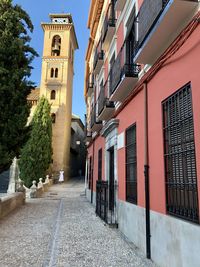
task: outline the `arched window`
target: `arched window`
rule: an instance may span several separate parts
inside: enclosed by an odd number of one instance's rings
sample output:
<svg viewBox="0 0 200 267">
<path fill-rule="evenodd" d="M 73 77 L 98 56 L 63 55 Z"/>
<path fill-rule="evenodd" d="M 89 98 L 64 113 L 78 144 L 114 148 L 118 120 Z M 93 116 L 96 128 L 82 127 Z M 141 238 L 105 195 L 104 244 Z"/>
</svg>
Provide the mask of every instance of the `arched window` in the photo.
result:
<svg viewBox="0 0 200 267">
<path fill-rule="evenodd" d="M 58 68 L 56 68 L 55 71 L 55 78 L 58 78 Z"/>
<path fill-rule="evenodd" d="M 54 113 L 51 114 L 52 122 L 53 123 L 57 122 L 56 121 L 56 114 Z"/>
<path fill-rule="evenodd" d="M 60 56 L 61 46 L 61 39 L 59 35 L 57 35 L 53 37 L 52 42 L 52 56 Z"/>
<path fill-rule="evenodd" d="M 56 98 L 56 92 L 57 91 L 53 90 L 51 92 L 51 97 L 50 98 L 51 100 L 55 100 Z"/>
<path fill-rule="evenodd" d="M 54 76 L 54 68 L 51 68 L 51 70 L 50 77 L 53 78 Z"/>
</svg>

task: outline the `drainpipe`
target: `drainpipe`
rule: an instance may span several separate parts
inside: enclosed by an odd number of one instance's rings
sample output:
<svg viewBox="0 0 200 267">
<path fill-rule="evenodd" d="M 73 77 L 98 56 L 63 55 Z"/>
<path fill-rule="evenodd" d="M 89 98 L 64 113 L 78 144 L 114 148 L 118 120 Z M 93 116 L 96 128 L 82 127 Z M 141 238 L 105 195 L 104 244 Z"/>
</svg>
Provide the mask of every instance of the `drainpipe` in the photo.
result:
<svg viewBox="0 0 200 267">
<path fill-rule="evenodd" d="M 91 203 L 93 203 L 93 185 L 94 171 L 94 160 L 95 146 L 95 141 L 94 139 L 93 145 L 93 149 L 92 164 L 92 172 L 91 177 L 92 175 L 91 179 L 92 177 L 91 182 Z"/>
<path fill-rule="evenodd" d="M 151 242 L 150 223 L 150 203 L 149 176 L 149 152 L 148 133 L 148 99 L 147 84 L 145 81 L 144 86 L 144 137 L 145 135 L 144 145 L 145 149 L 144 150 L 144 168 L 145 188 L 145 205 L 146 225 L 146 257 L 149 259 L 151 259 Z"/>
<path fill-rule="evenodd" d="M 85 187 L 84 185 L 85 189 L 84 187 L 85 191 L 85 196 L 86 194 L 87 188 L 87 184 L 88 178 L 87 180 L 88 174 L 88 154 L 86 151 L 86 157 L 85 170 Z"/>
</svg>

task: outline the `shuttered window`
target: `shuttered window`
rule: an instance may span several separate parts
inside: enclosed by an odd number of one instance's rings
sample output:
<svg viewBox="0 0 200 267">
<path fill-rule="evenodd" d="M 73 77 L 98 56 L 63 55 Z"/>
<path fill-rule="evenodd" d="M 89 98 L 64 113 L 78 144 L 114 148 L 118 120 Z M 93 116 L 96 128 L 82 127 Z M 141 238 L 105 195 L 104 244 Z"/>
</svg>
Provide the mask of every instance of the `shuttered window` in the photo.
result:
<svg viewBox="0 0 200 267">
<path fill-rule="evenodd" d="M 165 175 L 166 181 L 166 198 L 167 211 L 168 213 L 194 222 L 198 222 L 198 205 L 197 182 L 196 162 L 195 153 L 194 133 L 193 116 L 191 92 L 191 85 L 189 83 L 168 98 L 162 103 L 163 111 L 163 122 L 164 144 Z"/>
<path fill-rule="evenodd" d="M 135 204 L 137 204 L 137 162 L 136 143 L 136 124 L 134 124 L 126 130 L 126 200 Z"/>
<path fill-rule="evenodd" d="M 102 149 L 99 149 L 98 154 L 98 180 L 102 180 Z"/>
</svg>

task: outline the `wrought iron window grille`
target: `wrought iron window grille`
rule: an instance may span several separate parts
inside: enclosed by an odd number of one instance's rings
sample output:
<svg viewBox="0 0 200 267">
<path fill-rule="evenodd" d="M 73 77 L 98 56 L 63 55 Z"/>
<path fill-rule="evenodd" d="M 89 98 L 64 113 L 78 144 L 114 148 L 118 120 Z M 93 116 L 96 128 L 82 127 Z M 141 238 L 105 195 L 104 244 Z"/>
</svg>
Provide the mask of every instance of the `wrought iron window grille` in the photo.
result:
<svg viewBox="0 0 200 267">
<path fill-rule="evenodd" d="M 193 112 L 192 107 L 191 84 L 189 83 L 183 87 L 171 96 L 162 102 L 163 114 L 163 124 L 164 146 L 165 177 L 166 185 L 166 207 L 168 214 L 169 214 L 197 223 L 199 222 L 197 180 L 196 163 L 195 150 L 194 133 Z"/>
<path fill-rule="evenodd" d="M 137 204 L 137 159 L 136 140 L 136 124 L 135 124 L 131 126 L 126 130 L 126 199 L 127 201 L 132 203 Z"/>
</svg>

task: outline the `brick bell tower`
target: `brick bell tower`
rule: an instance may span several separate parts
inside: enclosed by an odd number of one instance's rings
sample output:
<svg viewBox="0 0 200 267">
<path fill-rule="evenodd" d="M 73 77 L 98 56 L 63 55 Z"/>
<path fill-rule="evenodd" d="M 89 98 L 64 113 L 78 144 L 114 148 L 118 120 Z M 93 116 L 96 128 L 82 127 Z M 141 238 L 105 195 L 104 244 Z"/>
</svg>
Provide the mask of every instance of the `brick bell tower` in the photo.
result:
<svg viewBox="0 0 200 267">
<path fill-rule="evenodd" d="M 70 14 L 49 14 L 51 22 L 41 24 L 44 31 L 44 47 L 42 61 L 42 69 L 40 91 L 40 98 L 43 94 L 48 99 L 51 104 L 51 113 L 53 124 L 53 138 L 52 142 L 53 152 L 53 159 L 52 170 L 55 175 L 62 169 L 65 171 L 65 180 L 67 180 L 69 176 L 70 145 L 71 137 L 71 125 L 72 103 L 73 80 L 74 72 L 74 51 L 78 49 L 78 45 L 74 27 L 72 18 Z"/>
</svg>

